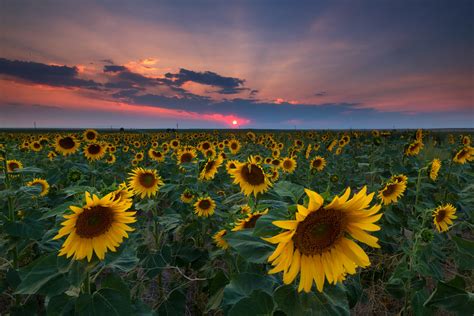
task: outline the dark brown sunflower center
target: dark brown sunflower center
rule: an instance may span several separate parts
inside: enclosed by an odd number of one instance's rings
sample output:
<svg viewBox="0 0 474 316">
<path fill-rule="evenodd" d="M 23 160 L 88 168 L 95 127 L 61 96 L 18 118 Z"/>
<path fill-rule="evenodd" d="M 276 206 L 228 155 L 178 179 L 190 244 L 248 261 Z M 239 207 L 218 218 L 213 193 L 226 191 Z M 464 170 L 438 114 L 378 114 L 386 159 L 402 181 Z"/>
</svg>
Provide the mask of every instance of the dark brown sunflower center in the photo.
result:
<svg viewBox="0 0 474 316">
<path fill-rule="evenodd" d="M 185 153 L 181 155 L 180 159 L 181 163 L 191 162 L 190 161 L 192 160 L 193 156 L 191 153 Z"/>
<path fill-rule="evenodd" d="M 34 146 L 35 148 L 39 148 L 42 146 L 38 143 L 34 143 L 33 147 Z"/>
<path fill-rule="evenodd" d="M 15 162 L 10 162 L 9 165 L 10 170 L 14 171 L 15 170 L 19 168 L 19 165 Z"/>
<path fill-rule="evenodd" d="M 201 200 L 198 205 L 200 209 L 206 210 L 210 208 L 211 206 L 211 202 L 209 200 L 205 199 L 206 200 Z"/>
<path fill-rule="evenodd" d="M 158 157 L 156 158 L 161 158 L 162 156 L 161 152 L 152 151 L 153 156 Z"/>
<path fill-rule="evenodd" d="M 464 149 L 463 149 L 458 153 L 457 157 L 458 155 L 458 159 L 461 159 L 467 156 L 468 155 L 468 151 Z"/>
<path fill-rule="evenodd" d="M 173 141 L 172 144 L 172 146 L 177 147 L 178 146 L 178 142 L 177 141 Z"/>
<path fill-rule="evenodd" d="M 283 167 L 286 169 L 291 169 L 293 165 L 292 161 L 290 160 L 285 160 L 283 164 Z"/>
<path fill-rule="evenodd" d="M 322 164 L 322 160 L 318 159 L 317 159 L 313 161 L 313 167 L 317 167 L 316 168 L 321 166 Z"/>
<path fill-rule="evenodd" d="M 263 215 L 261 214 L 255 214 L 257 215 L 252 215 L 252 217 L 247 221 L 243 225 L 245 229 L 247 229 L 254 228 L 258 219 Z"/>
<path fill-rule="evenodd" d="M 205 172 L 207 172 L 211 171 L 215 164 L 215 162 L 216 161 L 212 160 L 208 162 L 205 167 Z"/>
<path fill-rule="evenodd" d="M 236 143 L 232 143 L 230 147 L 231 147 L 231 149 L 235 150 L 239 147 L 238 146 Z"/>
<path fill-rule="evenodd" d="M 260 185 L 265 183 L 265 176 L 262 169 L 258 166 L 253 164 L 248 164 L 248 163 L 243 166 L 241 171 L 241 175 L 244 180 L 251 185 L 255 186 Z"/>
<path fill-rule="evenodd" d="M 71 138 L 73 137 L 64 137 L 59 140 L 59 144 L 62 148 L 66 149 L 70 149 L 74 148 L 75 144 L 75 141 Z"/>
<path fill-rule="evenodd" d="M 444 210 L 439 210 L 436 216 L 436 220 L 438 223 L 443 221 L 445 219 L 446 215 L 446 211 Z"/>
<path fill-rule="evenodd" d="M 191 193 L 187 192 L 186 193 L 185 191 L 184 196 L 186 199 L 191 199 L 193 196 Z"/>
<path fill-rule="evenodd" d="M 93 132 L 87 132 L 86 134 L 86 138 L 89 140 L 94 140 L 95 138 L 95 133 Z"/>
<path fill-rule="evenodd" d="M 235 163 L 230 163 L 229 165 L 229 169 L 235 169 L 236 167 Z"/>
<path fill-rule="evenodd" d="M 277 159 L 276 159 L 272 161 L 272 164 L 276 166 L 279 166 L 280 165 L 280 161 Z"/>
<path fill-rule="evenodd" d="M 395 193 L 397 186 L 397 184 L 395 183 L 391 184 L 388 184 L 383 192 L 382 191 L 383 196 L 388 197 Z"/>
<path fill-rule="evenodd" d="M 99 154 L 101 150 L 101 146 L 96 144 L 91 144 L 93 145 L 89 145 L 88 150 L 89 154 L 94 155 L 95 155 Z"/>
<path fill-rule="evenodd" d="M 204 143 L 202 146 L 203 149 L 206 150 L 210 148 L 210 144 L 208 143 Z"/>
<path fill-rule="evenodd" d="M 85 209 L 78 217 L 76 223 L 76 234 L 83 238 L 93 238 L 101 235 L 108 231 L 112 225 L 114 218 L 114 213 L 110 208 L 101 206 L 94 206 L 89 209 Z"/>
<path fill-rule="evenodd" d="M 154 174 L 150 173 L 144 173 L 139 176 L 139 181 L 142 186 L 146 188 L 150 188 L 154 186 L 156 180 Z"/>
<path fill-rule="evenodd" d="M 342 211 L 332 210 L 328 210 L 321 208 L 315 212 L 310 213 L 303 221 L 299 223 L 293 239 L 295 246 L 302 254 L 309 255 L 320 254 L 324 251 L 333 246 L 336 241 L 344 234 L 344 217 Z"/>
</svg>

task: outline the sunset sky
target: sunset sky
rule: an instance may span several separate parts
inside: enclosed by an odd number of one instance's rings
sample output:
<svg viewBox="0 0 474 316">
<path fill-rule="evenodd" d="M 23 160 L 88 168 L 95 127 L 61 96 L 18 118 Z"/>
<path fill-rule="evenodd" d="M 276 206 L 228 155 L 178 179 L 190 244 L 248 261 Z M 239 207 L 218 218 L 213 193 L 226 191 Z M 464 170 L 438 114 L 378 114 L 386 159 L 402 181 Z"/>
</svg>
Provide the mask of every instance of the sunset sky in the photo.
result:
<svg viewBox="0 0 474 316">
<path fill-rule="evenodd" d="M 472 0 L 372 1 L 198 1 L 17 1 L 1 0 L 0 8 L 0 127 L 32 127 L 34 122 L 40 127 L 107 128 L 173 128 L 178 123 L 180 128 L 308 128 L 312 129 L 345 128 L 405 128 L 474 127 L 474 9 Z"/>
</svg>

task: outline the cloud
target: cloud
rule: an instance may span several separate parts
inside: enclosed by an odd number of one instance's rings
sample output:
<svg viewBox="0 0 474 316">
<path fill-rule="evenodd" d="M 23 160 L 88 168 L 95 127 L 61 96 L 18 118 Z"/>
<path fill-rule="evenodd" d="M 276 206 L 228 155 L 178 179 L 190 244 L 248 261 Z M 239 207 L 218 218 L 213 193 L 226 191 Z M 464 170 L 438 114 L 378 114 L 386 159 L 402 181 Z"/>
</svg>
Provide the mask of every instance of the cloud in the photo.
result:
<svg viewBox="0 0 474 316">
<path fill-rule="evenodd" d="M 34 62 L 11 60 L 0 58 L 0 74 L 13 77 L 28 82 L 46 85 L 62 87 L 74 87 L 98 90 L 101 86 L 101 84 L 90 80 L 86 80 L 78 78 L 78 68 L 74 67 L 50 65 Z"/>
<path fill-rule="evenodd" d="M 126 67 L 118 65 L 105 65 L 104 68 L 103 72 L 119 72 L 126 71 L 127 69 Z"/>
<path fill-rule="evenodd" d="M 176 85 L 181 86 L 185 83 L 190 81 L 201 84 L 221 88 L 216 92 L 223 94 L 234 94 L 251 89 L 243 87 L 245 80 L 237 78 L 231 77 L 225 77 L 213 72 L 209 71 L 201 72 L 197 72 L 190 70 L 185 69 L 181 68 L 179 73 L 166 73 L 165 77 L 169 79 Z"/>
<path fill-rule="evenodd" d="M 314 95 L 318 97 L 322 97 L 327 95 L 327 92 L 325 91 L 320 91 L 322 92 L 318 92 L 314 94 Z"/>
</svg>

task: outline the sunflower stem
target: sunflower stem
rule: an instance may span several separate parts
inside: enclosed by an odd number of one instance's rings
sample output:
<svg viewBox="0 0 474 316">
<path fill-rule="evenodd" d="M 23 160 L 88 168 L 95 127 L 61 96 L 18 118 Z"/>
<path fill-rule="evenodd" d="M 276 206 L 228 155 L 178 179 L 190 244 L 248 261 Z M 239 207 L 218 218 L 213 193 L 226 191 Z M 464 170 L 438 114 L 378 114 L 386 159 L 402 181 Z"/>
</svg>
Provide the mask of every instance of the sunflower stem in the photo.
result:
<svg viewBox="0 0 474 316">
<path fill-rule="evenodd" d="M 90 285 L 90 273 L 89 269 L 87 269 L 86 276 L 83 283 L 84 291 L 85 294 L 91 294 Z"/>
<path fill-rule="evenodd" d="M 448 173 L 447 173 L 445 189 L 444 196 L 444 200 L 446 200 L 448 191 L 448 186 L 446 185 L 448 185 L 451 174 L 451 169 L 453 160 L 451 158 L 448 166 Z"/>
<path fill-rule="evenodd" d="M 419 198 L 420 189 L 421 183 L 421 179 L 422 171 L 426 168 L 420 168 L 418 172 L 417 182 L 416 187 L 416 191 L 415 200 L 413 208 L 414 213 L 416 213 L 416 208 Z"/>
</svg>

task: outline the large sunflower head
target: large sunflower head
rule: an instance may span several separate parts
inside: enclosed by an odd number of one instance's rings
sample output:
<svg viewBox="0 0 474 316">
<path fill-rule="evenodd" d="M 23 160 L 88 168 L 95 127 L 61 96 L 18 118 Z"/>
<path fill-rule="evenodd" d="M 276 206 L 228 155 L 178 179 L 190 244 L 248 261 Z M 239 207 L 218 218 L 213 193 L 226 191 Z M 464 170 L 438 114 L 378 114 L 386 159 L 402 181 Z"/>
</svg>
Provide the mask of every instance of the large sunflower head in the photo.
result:
<svg viewBox="0 0 474 316">
<path fill-rule="evenodd" d="M 396 203 L 398 199 L 402 196 L 403 196 L 404 192 L 406 189 L 406 182 L 390 181 L 379 191 L 378 197 L 383 201 L 384 205 L 392 204 L 390 203 Z"/>
<path fill-rule="evenodd" d="M 106 152 L 106 145 L 104 144 L 93 142 L 95 143 L 89 143 L 85 146 L 84 150 L 84 154 L 86 158 L 90 161 L 92 161 L 99 160 L 103 158 Z"/>
<path fill-rule="evenodd" d="M 153 149 L 155 148 L 150 148 L 148 151 L 148 155 L 150 159 L 157 161 L 155 162 L 160 162 L 164 161 L 165 157 L 165 155 L 160 151 Z"/>
<path fill-rule="evenodd" d="M 75 153 L 78 149 L 80 145 L 79 141 L 72 135 L 68 135 L 64 136 L 58 136 L 55 141 L 55 151 L 65 156 Z"/>
<path fill-rule="evenodd" d="M 61 225 L 63 226 L 58 233 L 53 239 L 55 240 L 68 235 L 59 253 L 59 256 L 66 255 L 69 259 L 72 255 L 75 260 L 80 260 L 86 258 L 90 262 L 94 252 L 101 261 L 105 258 L 105 254 L 108 250 L 115 252 L 122 242 L 124 237 L 129 237 L 127 232 L 135 230 L 127 225 L 135 222 L 135 212 L 127 212 L 131 205 L 131 201 L 121 200 L 114 200 L 115 194 L 111 193 L 102 198 L 87 192 L 85 193 L 86 205 L 81 207 L 71 206 L 72 214 L 64 215 L 65 220 Z"/>
<path fill-rule="evenodd" d="M 217 158 L 215 159 L 208 159 L 208 160 L 201 171 L 199 178 L 199 179 L 204 180 L 210 180 L 214 178 L 217 172 L 219 167 L 221 166 L 223 162 L 223 158 L 221 156 L 217 156 Z"/>
<path fill-rule="evenodd" d="M 241 147 L 241 145 L 239 141 L 235 139 L 233 139 L 229 141 L 228 147 L 232 154 L 236 154 L 240 151 Z"/>
<path fill-rule="evenodd" d="M 453 221 L 452 220 L 457 218 L 457 216 L 453 215 L 456 213 L 456 209 L 453 205 L 449 204 L 445 204 L 438 207 L 433 211 L 433 221 L 436 227 L 439 232 L 444 232 L 448 230 L 453 223 Z"/>
<path fill-rule="evenodd" d="M 402 174 L 397 174 L 399 175 L 394 175 L 390 178 L 390 182 L 402 182 L 406 184 L 408 181 L 408 177 L 406 175 Z"/>
<path fill-rule="evenodd" d="M 316 156 L 315 158 L 310 161 L 310 169 L 313 170 L 321 171 L 325 168 L 326 164 L 326 159 L 320 156 Z"/>
<path fill-rule="evenodd" d="M 253 193 L 255 196 L 259 193 L 264 193 L 271 187 L 271 183 L 268 177 L 265 173 L 263 169 L 260 165 L 256 163 L 252 156 L 250 157 L 247 162 L 241 163 L 238 164 L 236 169 L 230 170 L 230 174 L 234 179 L 234 184 L 238 184 L 240 187 L 242 192 L 247 196 Z"/>
<path fill-rule="evenodd" d="M 225 239 L 224 236 L 226 235 L 227 231 L 224 229 L 219 231 L 213 235 L 213 239 L 216 245 L 220 248 L 225 250 L 226 249 L 230 246 L 229 245 Z"/>
<path fill-rule="evenodd" d="M 430 169 L 429 176 L 431 180 L 436 181 L 439 171 L 441 167 L 441 163 L 440 159 L 435 158 L 431 163 L 431 167 Z"/>
<path fill-rule="evenodd" d="M 466 146 L 465 146 L 456 153 L 453 159 L 453 161 L 460 164 L 464 164 L 473 160 L 474 158 L 474 147 Z"/>
<path fill-rule="evenodd" d="M 154 196 L 158 192 L 160 187 L 164 184 L 156 170 L 152 169 L 144 169 L 140 167 L 136 167 L 129 175 L 128 185 L 135 195 L 140 195 L 141 198 Z"/>
<path fill-rule="evenodd" d="M 17 160 L 7 160 L 7 172 L 13 172 L 23 168 L 23 166 L 21 162 Z"/>
<path fill-rule="evenodd" d="M 84 131 L 83 136 L 83 140 L 87 142 L 94 142 L 98 140 L 99 134 L 96 130 L 90 129 L 88 129 Z"/>
<path fill-rule="evenodd" d="M 415 141 L 408 145 L 405 151 L 405 155 L 410 156 L 415 156 L 419 154 L 421 150 L 424 146 L 423 142 L 419 140 L 415 140 Z"/>
<path fill-rule="evenodd" d="M 375 193 L 367 194 L 366 186 L 350 199 L 350 187 L 345 192 L 341 197 L 337 196 L 328 205 L 324 206 L 324 200 L 319 194 L 307 189 L 305 191 L 309 199 L 307 206 L 297 205 L 296 219 L 292 220 L 274 221 L 274 225 L 286 230 L 275 236 L 263 239 L 273 244 L 279 244 L 268 260 L 273 266 L 269 273 L 283 272 L 283 282 L 290 285 L 299 273 L 300 275 L 298 291 L 310 292 L 314 281 L 318 290 L 322 292 L 325 281 L 334 284 L 343 280 L 346 274 L 356 274 L 356 267 L 366 267 L 370 265 L 370 261 L 366 253 L 354 240 L 359 241 L 373 247 L 379 248 L 378 239 L 365 231 L 376 231 L 381 228 L 374 224 L 381 218 L 382 214 L 377 214 L 382 206 L 378 205 L 368 207 Z"/>
<path fill-rule="evenodd" d="M 130 188 L 129 188 L 125 182 L 124 182 L 119 185 L 118 189 L 113 192 L 114 194 L 114 201 L 118 201 L 116 200 L 122 201 L 132 202 L 133 193 Z"/>
<path fill-rule="evenodd" d="M 37 152 L 41 151 L 43 148 L 42 144 L 38 141 L 35 141 L 31 143 L 29 147 L 32 151 Z"/>
<path fill-rule="evenodd" d="M 282 159 L 281 165 L 281 169 L 286 173 L 290 173 L 290 174 L 294 172 L 297 166 L 297 164 L 296 160 L 292 157 L 286 157 Z"/>
<path fill-rule="evenodd" d="M 193 201 L 195 196 L 194 195 L 192 192 L 187 189 L 181 194 L 180 199 L 183 203 L 189 204 Z"/>
<path fill-rule="evenodd" d="M 200 197 L 196 202 L 194 205 L 194 210 L 195 214 L 201 217 L 207 217 L 213 214 L 215 210 L 216 204 L 214 200 L 212 198 L 208 197 Z"/>
<path fill-rule="evenodd" d="M 40 191 L 39 195 L 41 196 L 45 196 L 48 194 L 50 186 L 49 186 L 48 182 L 44 179 L 38 178 L 34 178 L 33 180 L 27 183 L 27 186 L 31 187 L 35 187 L 35 186 L 39 187 L 41 191 Z"/>
<path fill-rule="evenodd" d="M 177 163 L 180 165 L 186 163 L 196 162 L 194 160 L 196 157 L 196 153 L 194 149 L 185 149 L 183 150 L 178 151 L 177 156 Z"/>
<path fill-rule="evenodd" d="M 248 212 L 246 218 L 240 219 L 236 222 L 234 227 L 231 231 L 239 231 L 241 230 L 254 228 L 258 219 L 262 216 L 268 213 L 268 209 L 265 209 L 265 210 L 252 213 Z"/>
</svg>

